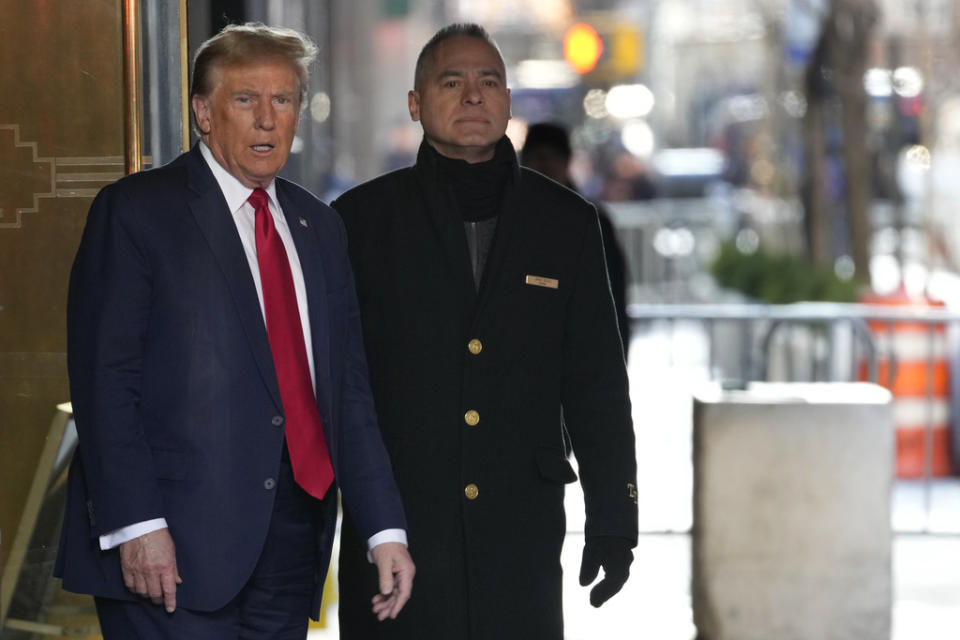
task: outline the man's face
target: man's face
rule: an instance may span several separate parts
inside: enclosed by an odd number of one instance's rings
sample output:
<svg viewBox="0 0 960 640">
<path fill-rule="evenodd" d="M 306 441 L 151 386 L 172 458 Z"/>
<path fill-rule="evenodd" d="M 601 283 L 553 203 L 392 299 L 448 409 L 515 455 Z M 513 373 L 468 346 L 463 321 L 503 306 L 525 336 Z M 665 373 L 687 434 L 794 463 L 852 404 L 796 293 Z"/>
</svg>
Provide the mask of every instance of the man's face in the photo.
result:
<svg viewBox="0 0 960 640">
<path fill-rule="evenodd" d="M 442 155 L 473 163 L 492 159 L 497 141 L 504 135 L 510 115 L 510 92 L 506 85 L 504 65 L 495 49 L 481 38 L 466 36 L 456 36 L 440 42 L 426 65 L 419 89 L 408 93 L 408 106 L 412 120 L 421 122 L 426 140 Z"/>
<path fill-rule="evenodd" d="M 300 87 L 298 76 L 293 67 L 285 61 L 276 59 L 214 69 L 211 78 L 214 87 L 208 96 L 193 96 L 193 107 L 203 139 L 219 163 L 245 186 L 251 188 L 266 188 L 286 162 L 298 124 Z"/>
</svg>

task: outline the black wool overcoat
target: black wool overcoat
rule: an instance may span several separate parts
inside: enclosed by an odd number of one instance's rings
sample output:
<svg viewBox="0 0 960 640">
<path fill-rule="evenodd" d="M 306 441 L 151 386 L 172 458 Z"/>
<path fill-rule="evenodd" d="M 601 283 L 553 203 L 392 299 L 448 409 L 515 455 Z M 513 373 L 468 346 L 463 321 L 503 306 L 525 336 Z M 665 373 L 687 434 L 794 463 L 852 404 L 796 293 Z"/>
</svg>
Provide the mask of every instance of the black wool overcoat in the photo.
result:
<svg viewBox="0 0 960 640">
<path fill-rule="evenodd" d="M 562 638 L 560 551 L 565 536 L 564 485 L 577 479 L 566 457 L 564 425 L 577 460 L 586 502 L 586 536 L 618 536 L 637 541 L 635 448 L 626 374 L 595 209 L 575 193 L 519 165 L 506 137 L 497 152 L 510 154 L 512 170 L 479 293 L 474 286 L 463 224 L 449 185 L 438 183 L 435 152 L 422 146 L 415 166 L 389 173 L 343 194 L 333 205 L 345 221 L 358 290 L 372 384 L 381 428 L 407 512 L 410 551 L 417 567 L 412 598 L 397 620 L 379 624 L 369 611 L 377 576 L 365 557 L 364 541 L 345 522 L 340 555 L 341 631 L 343 639 L 489 640 Z"/>
</svg>

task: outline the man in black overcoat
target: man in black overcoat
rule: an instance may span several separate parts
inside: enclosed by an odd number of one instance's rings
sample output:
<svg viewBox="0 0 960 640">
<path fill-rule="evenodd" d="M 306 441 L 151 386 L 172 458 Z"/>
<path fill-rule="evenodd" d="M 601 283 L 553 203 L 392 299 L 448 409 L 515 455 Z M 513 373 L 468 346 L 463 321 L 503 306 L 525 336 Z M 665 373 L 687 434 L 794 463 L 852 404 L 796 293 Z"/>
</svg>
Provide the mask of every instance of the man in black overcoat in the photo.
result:
<svg viewBox="0 0 960 640">
<path fill-rule="evenodd" d="M 486 31 L 476 25 L 451 25 L 437 33 L 420 54 L 409 102 L 410 117 L 423 125 L 424 137 L 415 166 L 381 176 L 344 194 L 334 205 L 344 218 L 356 277 L 373 389 L 382 431 L 406 508 L 410 551 L 417 566 L 417 588 L 397 619 L 376 626 L 368 601 L 377 591 L 376 576 L 366 562 L 363 542 L 345 518 L 341 549 L 341 637 L 346 639 L 405 638 L 421 640 L 563 639 L 561 553 L 565 532 L 564 485 L 577 479 L 567 457 L 571 447 L 578 461 L 586 508 L 585 544 L 580 582 L 590 585 L 603 567 L 604 577 L 590 592 L 595 607 L 616 593 L 627 579 L 637 538 L 636 463 L 627 378 L 595 209 L 573 192 L 519 165 L 505 132 L 511 109 L 503 59 Z"/>
</svg>

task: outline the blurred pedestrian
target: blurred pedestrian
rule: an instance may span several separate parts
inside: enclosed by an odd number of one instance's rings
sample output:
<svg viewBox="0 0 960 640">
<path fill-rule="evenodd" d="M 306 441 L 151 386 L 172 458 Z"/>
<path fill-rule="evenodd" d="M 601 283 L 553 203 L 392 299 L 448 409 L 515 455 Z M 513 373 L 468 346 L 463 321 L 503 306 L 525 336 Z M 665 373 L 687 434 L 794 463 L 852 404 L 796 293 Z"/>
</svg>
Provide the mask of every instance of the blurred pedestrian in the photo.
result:
<svg viewBox="0 0 960 640">
<path fill-rule="evenodd" d="M 539 172 L 573 191 L 577 190 L 570 177 L 569 167 L 572 156 L 572 151 L 567 130 L 561 125 L 553 123 L 536 123 L 529 127 L 521 154 L 521 164 Z M 608 274 L 617 314 L 618 325 L 625 355 L 629 349 L 630 339 L 630 324 L 626 309 L 628 274 L 626 260 L 617 240 L 615 228 L 612 223 L 609 212 L 600 203 L 594 203 L 599 219 Z"/>
</svg>

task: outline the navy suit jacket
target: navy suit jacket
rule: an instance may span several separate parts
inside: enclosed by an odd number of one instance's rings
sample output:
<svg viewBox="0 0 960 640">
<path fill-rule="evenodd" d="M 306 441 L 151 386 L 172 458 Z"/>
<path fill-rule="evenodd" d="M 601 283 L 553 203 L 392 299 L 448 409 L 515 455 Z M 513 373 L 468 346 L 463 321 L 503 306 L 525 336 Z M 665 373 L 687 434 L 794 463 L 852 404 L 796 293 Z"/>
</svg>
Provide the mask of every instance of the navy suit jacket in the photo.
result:
<svg viewBox="0 0 960 640">
<path fill-rule="evenodd" d="M 122 581 L 118 550 L 100 551 L 98 537 L 123 526 L 160 517 L 166 517 L 176 548 L 179 571 L 184 580 L 177 593 L 178 606 L 207 612 L 225 606 L 246 583 L 259 557 L 270 520 L 283 444 L 282 407 L 266 330 L 251 272 L 234 222 L 218 184 L 197 147 L 168 165 L 126 177 L 103 189 L 93 203 L 71 275 L 68 303 L 68 368 L 79 446 L 71 467 L 64 524 L 56 570 L 67 590 L 115 598 L 131 598 Z M 406 525 L 390 465 L 380 437 L 368 380 L 358 309 L 340 216 L 302 188 L 277 178 L 277 195 L 297 248 L 307 291 L 318 402 L 338 487 L 362 536 Z M 316 573 L 314 613 L 318 611 L 335 528 L 336 500 L 326 500 Z"/>
</svg>

